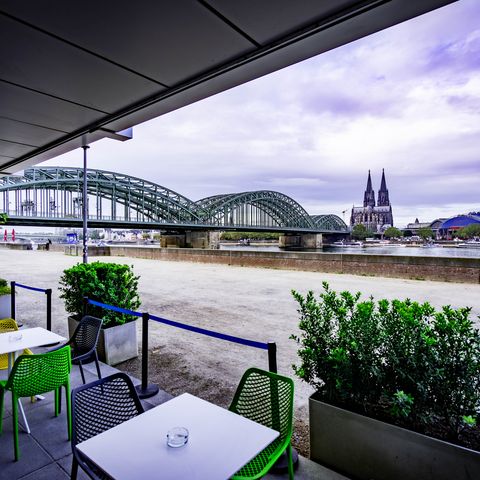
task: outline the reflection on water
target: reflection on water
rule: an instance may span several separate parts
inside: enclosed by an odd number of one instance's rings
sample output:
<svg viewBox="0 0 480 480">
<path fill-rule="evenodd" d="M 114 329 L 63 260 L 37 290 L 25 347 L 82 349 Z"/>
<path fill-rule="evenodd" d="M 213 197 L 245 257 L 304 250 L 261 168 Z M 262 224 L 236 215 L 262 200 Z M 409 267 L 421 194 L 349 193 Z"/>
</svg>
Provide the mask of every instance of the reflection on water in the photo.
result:
<svg viewBox="0 0 480 480">
<path fill-rule="evenodd" d="M 348 247 L 326 246 L 320 249 L 286 249 L 280 248 L 276 245 L 248 245 L 220 244 L 220 250 L 237 250 L 260 251 L 303 251 L 345 254 L 387 255 L 406 256 L 422 256 L 445 257 L 480 258 L 480 248 L 435 247 L 430 247 L 382 246 L 354 247 Z"/>
</svg>

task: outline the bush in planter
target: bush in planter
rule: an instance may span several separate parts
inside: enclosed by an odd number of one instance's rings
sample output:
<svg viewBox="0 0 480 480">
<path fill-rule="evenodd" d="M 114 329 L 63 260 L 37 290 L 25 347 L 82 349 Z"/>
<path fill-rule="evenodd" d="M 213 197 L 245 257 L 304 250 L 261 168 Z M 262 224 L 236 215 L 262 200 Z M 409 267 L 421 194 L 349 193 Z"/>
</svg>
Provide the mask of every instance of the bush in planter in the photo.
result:
<svg viewBox="0 0 480 480">
<path fill-rule="evenodd" d="M 11 288 L 9 284 L 5 279 L 1 278 L 0 279 L 0 296 L 6 295 L 10 295 L 11 293 Z"/>
<path fill-rule="evenodd" d="M 298 353 L 302 364 L 293 367 L 297 375 L 315 387 L 323 400 L 331 404 L 395 423 L 408 428 L 456 441 L 464 429 L 475 426 L 480 412 L 480 334 L 469 319 L 470 308 L 454 310 L 447 305 L 437 312 L 429 303 L 419 304 L 408 300 L 402 301 L 372 300 L 360 301 L 360 294 L 353 295 L 348 292 L 335 293 L 324 283 L 324 290 L 317 299 L 311 290 L 306 296 L 292 292 L 299 305 L 301 335 L 291 335 L 300 347 Z"/>
<path fill-rule="evenodd" d="M 83 310 L 83 297 L 87 296 L 90 299 L 122 308 L 136 311 L 141 304 L 138 293 L 138 276 L 135 276 L 130 266 L 112 263 L 94 262 L 89 264 L 80 263 L 64 271 L 60 279 L 60 298 L 64 299 L 66 312 L 80 317 Z M 104 319 L 103 327 L 106 328 L 122 324 L 136 319 L 136 317 L 97 307 L 89 304 L 88 314 Z"/>
</svg>

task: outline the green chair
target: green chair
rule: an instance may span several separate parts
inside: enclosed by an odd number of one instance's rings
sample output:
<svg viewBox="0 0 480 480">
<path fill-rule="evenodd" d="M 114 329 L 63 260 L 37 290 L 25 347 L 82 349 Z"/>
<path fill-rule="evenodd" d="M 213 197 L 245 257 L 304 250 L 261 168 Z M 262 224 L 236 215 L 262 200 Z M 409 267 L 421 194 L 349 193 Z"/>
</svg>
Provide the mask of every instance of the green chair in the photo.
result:
<svg viewBox="0 0 480 480">
<path fill-rule="evenodd" d="M 71 440 L 71 410 L 70 387 L 71 355 L 70 346 L 66 346 L 58 350 L 41 354 L 22 355 L 17 358 L 8 379 L 0 382 L 0 435 L 2 430 L 5 391 L 9 390 L 12 395 L 14 446 L 15 460 L 18 460 L 20 456 L 18 438 L 18 399 L 22 397 L 29 397 L 53 391 L 55 392 L 55 416 L 59 415 L 59 392 L 62 386 L 66 391 L 67 422 L 68 430 L 68 439 Z"/>
<path fill-rule="evenodd" d="M 250 368 L 244 373 L 233 399 L 229 410 L 256 422 L 280 432 L 280 436 L 275 440 L 233 476 L 232 479 L 258 479 L 264 476 L 276 462 L 286 449 L 287 453 L 289 477 L 292 480 L 294 477 L 294 473 L 291 449 L 291 443 L 293 415 L 293 403 L 294 385 L 291 379 L 274 373 L 254 368 Z"/>
</svg>

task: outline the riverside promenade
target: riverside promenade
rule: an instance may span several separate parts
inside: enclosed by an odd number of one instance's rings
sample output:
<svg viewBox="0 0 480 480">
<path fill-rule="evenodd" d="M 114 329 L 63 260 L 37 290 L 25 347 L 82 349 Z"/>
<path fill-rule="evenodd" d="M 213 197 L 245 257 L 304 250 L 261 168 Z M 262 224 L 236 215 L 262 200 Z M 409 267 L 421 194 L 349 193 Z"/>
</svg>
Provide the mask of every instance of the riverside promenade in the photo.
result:
<svg viewBox="0 0 480 480">
<path fill-rule="evenodd" d="M 298 317 L 296 304 L 291 295 L 291 288 L 305 294 L 309 289 L 320 292 L 322 281 L 327 281 L 334 290 L 360 291 L 365 299 L 372 295 L 378 299 L 409 298 L 420 302 L 428 301 L 437 307 L 447 304 L 457 307 L 472 306 L 472 320 L 479 322 L 480 308 L 480 284 L 450 283 L 367 276 L 232 266 L 217 264 L 154 260 L 126 257 L 91 257 L 90 261 L 118 262 L 133 265 L 134 272 L 140 276 L 139 289 L 142 302 L 140 310 L 169 319 L 261 342 L 277 341 L 279 372 L 293 377 L 291 365 L 297 362 L 296 345 L 289 337 L 297 331 Z M 236 386 L 244 370 L 252 365 L 267 368 L 267 356 L 265 351 L 237 345 L 152 322 L 150 326 L 150 380 L 159 384 L 162 389 L 174 395 L 187 391 L 224 406 L 229 404 Z M 81 257 L 74 257 L 52 251 L 28 251 L 0 249 L 1 277 L 36 287 L 53 289 L 52 308 L 52 328 L 58 333 L 67 335 L 67 315 L 58 291 L 58 282 L 63 270 L 81 261 Z M 30 326 L 45 326 L 45 295 L 20 289 L 17 293 L 17 318 Z M 307 403 L 311 388 L 295 378 L 297 429 L 298 435 L 306 435 Z M 139 361 L 131 361 L 119 366 L 139 377 Z"/>
<path fill-rule="evenodd" d="M 469 283 L 480 284 L 480 257 L 413 255 L 406 254 L 409 249 L 396 250 L 394 255 L 356 252 L 333 252 L 241 250 L 228 250 L 181 248 L 161 248 L 151 245 L 146 246 L 126 245 L 108 245 L 101 247 L 90 247 L 91 251 L 97 255 L 130 257 L 156 260 L 222 264 L 223 265 L 306 271 L 413 279 L 460 283 Z M 62 252 L 66 249 L 77 255 L 81 254 L 81 246 L 66 247 L 56 244 L 55 249 Z"/>
</svg>

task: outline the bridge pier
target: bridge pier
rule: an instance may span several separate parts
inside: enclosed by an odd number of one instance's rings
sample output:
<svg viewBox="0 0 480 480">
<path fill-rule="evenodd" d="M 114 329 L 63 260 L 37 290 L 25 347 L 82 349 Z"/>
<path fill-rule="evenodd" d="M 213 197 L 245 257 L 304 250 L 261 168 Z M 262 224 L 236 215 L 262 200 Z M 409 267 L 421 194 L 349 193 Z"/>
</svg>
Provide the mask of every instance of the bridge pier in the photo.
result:
<svg viewBox="0 0 480 480">
<path fill-rule="evenodd" d="M 188 248 L 209 249 L 207 248 L 217 249 L 219 244 L 220 236 L 220 232 L 212 231 L 187 231 L 183 232 L 165 232 L 160 235 L 160 246 L 163 248 Z"/>
<path fill-rule="evenodd" d="M 209 247 L 208 231 L 185 231 L 185 247 L 190 248 L 196 248 L 205 249 Z"/>
<path fill-rule="evenodd" d="M 160 248 L 185 248 L 185 233 L 181 233 L 165 232 L 166 233 L 161 233 L 160 238 Z"/>
<path fill-rule="evenodd" d="M 321 248 L 323 244 L 323 235 L 319 233 L 305 234 L 287 234 L 279 236 L 279 247 L 284 248 L 307 248 L 312 249 Z"/>
</svg>

